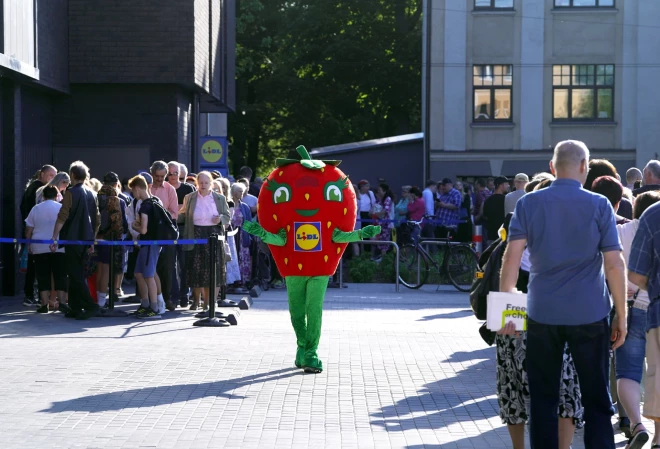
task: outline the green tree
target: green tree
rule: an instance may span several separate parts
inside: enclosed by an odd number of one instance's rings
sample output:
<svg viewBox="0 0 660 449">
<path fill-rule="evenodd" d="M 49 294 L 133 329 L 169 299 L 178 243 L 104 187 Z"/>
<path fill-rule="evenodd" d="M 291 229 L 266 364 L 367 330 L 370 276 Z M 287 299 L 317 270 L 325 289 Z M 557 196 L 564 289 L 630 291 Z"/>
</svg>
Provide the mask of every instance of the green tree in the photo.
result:
<svg viewBox="0 0 660 449">
<path fill-rule="evenodd" d="M 261 172 L 268 171 L 274 158 L 290 151 L 298 144 L 315 147 L 389 136 L 420 130 L 421 91 L 421 0 L 353 0 L 342 3 L 311 1 L 289 3 L 277 0 L 240 0 L 237 33 L 237 114 L 230 118 L 231 158 L 235 167 L 246 163 Z"/>
</svg>

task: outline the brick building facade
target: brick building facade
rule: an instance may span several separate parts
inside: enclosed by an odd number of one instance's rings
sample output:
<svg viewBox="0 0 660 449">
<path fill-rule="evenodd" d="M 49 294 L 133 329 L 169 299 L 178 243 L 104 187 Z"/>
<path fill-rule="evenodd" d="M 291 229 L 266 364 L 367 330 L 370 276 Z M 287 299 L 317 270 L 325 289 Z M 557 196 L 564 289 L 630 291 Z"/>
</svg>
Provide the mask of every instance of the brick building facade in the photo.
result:
<svg viewBox="0 0 660 449">
<path fill-rule="evenodd" d="M 41 165 L 52 162 L 59 170 L 67 170 L 70 162 L 79 158 L 88 164 L 94 177 L 101 177 L 106 170 L 113 170 L 124 178 L 146 169 L 154 159 L 179 160 L 193 167 L 197 165 L 194 136 L 199 135 L 199 114 L 232 112 L 234 105 L 235 0 L 136 0 L 121 2 L 114 0 L 2 0 L 0 40 L 0 161 L 2 172 L 3 206 L 0 210 L 1 236 L 14 237 L 22 234 L 21 217 L 16 213 L 26 182 Z M 5 295 L 15 293 L 16 249 L 4 244 L 0 249 L 0 281 Z"/>
</svg>

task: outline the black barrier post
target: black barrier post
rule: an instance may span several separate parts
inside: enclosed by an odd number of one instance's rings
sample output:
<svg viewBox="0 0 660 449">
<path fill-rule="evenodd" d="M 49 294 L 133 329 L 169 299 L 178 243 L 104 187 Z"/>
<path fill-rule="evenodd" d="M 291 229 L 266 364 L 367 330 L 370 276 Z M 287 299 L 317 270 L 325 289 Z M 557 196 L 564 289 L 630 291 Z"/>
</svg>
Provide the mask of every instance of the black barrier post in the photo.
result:
<svg viewBox="0 0 660 449">
<path fill-rule="evenodd" d="M 108 309 L 101 309 L 98 316 L 105 317 L 125 317 L 129 315 L 126 312 L 118 310 L 114 308 L 116 297 L 116 292 L 114 287 L 115 277 L 115 265 L 114 261 L 115 251 L 115 245 L 111 245 L 110 248 L 109 280 L 109 298 Z"/>
<path fill-rule="evenodd" d="M 201 319 L 193 323 L 193 326 L 212 327 L 226 327 L 231 325 L 228 322 L 215 316 L 215 291 L 217 283 L 218 243 L 220 241 L 224 242 L 224 238 L 216 234 L 212 234 L 208 239 L 210 258 L 210 265 L 209 299 L 209 314 L 208 318 Z M 225 270 L 224 259 L 224 245 L 220 252 L 220 268 L 221 284 L 224 284 L 224 274 Z"/>
</svg>

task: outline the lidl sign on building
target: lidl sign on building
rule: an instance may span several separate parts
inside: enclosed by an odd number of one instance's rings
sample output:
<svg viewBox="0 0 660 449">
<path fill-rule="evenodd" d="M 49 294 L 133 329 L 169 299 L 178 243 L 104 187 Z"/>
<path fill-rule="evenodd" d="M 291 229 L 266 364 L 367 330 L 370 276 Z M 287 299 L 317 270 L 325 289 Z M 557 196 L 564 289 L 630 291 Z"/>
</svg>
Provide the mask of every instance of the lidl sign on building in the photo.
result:
<svg viewBox="0 0 660 449">
<path fill-rule="evenodd" d="M 200 167 L 211 170 L 218 170 L 226 177 L 227 171 L 227 137 L 220 137 L 206 136 L 199 139 L 200 156 Z"/>
</svg>

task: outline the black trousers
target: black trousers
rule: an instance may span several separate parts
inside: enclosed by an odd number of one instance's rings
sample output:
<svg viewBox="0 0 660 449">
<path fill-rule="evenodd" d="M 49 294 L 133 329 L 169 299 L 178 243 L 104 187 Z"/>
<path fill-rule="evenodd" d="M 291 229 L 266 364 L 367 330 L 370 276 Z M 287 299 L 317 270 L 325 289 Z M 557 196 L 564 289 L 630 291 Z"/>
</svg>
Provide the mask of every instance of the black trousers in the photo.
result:
<svg viewBox="0 0 660 449">
<path fill-rule="evenodd" d="M 35 270 L 38 283 L 38 288 L 39 292 L 50 291 L 52 286 L 51 277 L 56 291 L 67 291 L 67 273 L 66 254 L 54 252 L 35 254 L 34 257 Z"/>
<path fill-rule="evenodd" d="M 156 270 L 160 280 L 163 297 L 166 302 L 172 300 L 172 281 L 173 269 L 176 259 L 175 252 L 177 247 L 170 245 L 163 246 L 159 257 Z"/>
<path fill-rule="evenodd" d="M 34 298 L 34 287 L 36 275 L 34 260 L 34 256 L 28 253 L 27 271 L 25 277 L 24 289 L 24 293 L 25 297 Z"/>
<path fill-rule="evenodd" d="M 91 296 L 84 274 L 84 258 L 88 248 L 79 246 L 66 246 L 65 251 L 67 270 L 69 278 L 69 307 L 75 312 L 79 312 L 83 310 L 88 310 L 97 309 L 98 307 Z"/>
<path fill-rule="evenodd" d="M 585 414 L 584 442 L 587 449 L 615 449 L 611 418 L 614 413 L 609 390 L 609 368 L 610 326 L 607 318 L 592 323 L 580 325 L 551 325 L 541 324 L 528 317 L 526 364 L 528 374 L 530 397 L 530 443 L 532 449 L 556 449 L 558 445 L 558 417 L 557 413 L 564 349 L 566 342 L 570 348 L 579 380 Z"/>
</svg>

